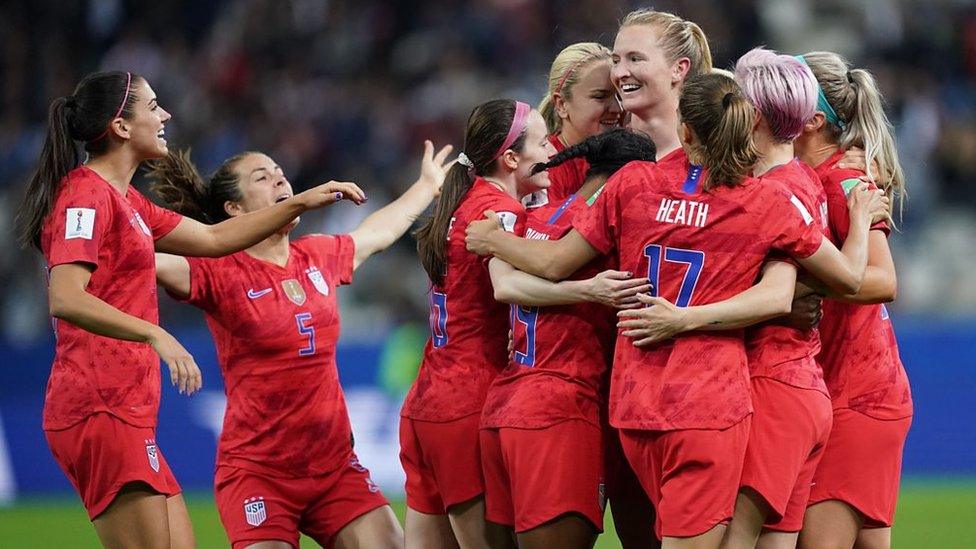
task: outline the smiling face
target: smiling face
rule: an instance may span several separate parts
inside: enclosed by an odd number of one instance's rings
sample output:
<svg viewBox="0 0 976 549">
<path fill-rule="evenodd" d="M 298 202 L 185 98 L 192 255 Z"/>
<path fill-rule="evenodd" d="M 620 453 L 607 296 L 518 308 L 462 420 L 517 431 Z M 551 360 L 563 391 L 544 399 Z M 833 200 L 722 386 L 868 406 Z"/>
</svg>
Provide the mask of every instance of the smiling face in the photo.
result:
<svg viewBox="0 0 976 549">
<path fill-rule="evenodd" d="M 687 70 L 680 60 L 672 62 L 667 59 L 664 49 L 660 45 L 659 33 L 655 26 L 648 25 L 629 25 L 621 28 L 616 36 L 612 56 L 611 80 L 620 93 L 623 109 L 639 115 L 666 101 L 677 101 L 681 83 Z M 684 58 L 685 65 L 689 62 Z"/>
<path fill-rule="evenodd" d="M 617 100 L 610 77 L 610 68 L 606 60 L 602 59 L 590 63 L 578 69 L 580 73 L 579 79 L 571 89 L 567 90 L 568 97 L 557 99 L 557 111 L 563 122 L 563 131 L 571 130 L 581 139 L 619 125 L 621 109 Z"/>
<path fill-rule="evenodd" d="M 259 153 L 249 153 L 242 158 L 234 165 L 233 170 L 237 177 L 242 197 L 240 201 L 226 203 L 225 208 L 229 215 L 234 216 L 252 212 L 266 208 L 293 196 L 293 190 L 290 183 L 285 177 L 281 167 L 265 154 Z M 278 232 L 286 233 L 298 225 L 297 217 L 293 222 Z"/>
<path fill-rule="evenodd" d="M 135 149 L 139 157 L 146 160 L 160 158 L 168 153 L 167 143 L 164 137 L 164 127 L 167 121 L 171 119 L 171 115 L 158 104 L 156 94 L 146 80 L 139 79 L 133 81 L 131 92 L 137 100 L 132 105 L 132 116 L 126 119 L 118 118 L 114 121 L 117 133 L 128 138 L 128 144 Z"/>
</svg>

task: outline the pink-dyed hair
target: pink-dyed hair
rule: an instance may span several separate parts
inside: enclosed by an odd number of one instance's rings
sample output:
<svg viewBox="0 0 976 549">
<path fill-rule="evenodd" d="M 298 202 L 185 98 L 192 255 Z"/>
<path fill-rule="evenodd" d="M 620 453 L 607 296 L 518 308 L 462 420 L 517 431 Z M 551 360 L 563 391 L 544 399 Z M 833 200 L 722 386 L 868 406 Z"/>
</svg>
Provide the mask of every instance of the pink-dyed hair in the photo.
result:
<svg viewBox="0 0 976 549">
<path fill-rule="evenodd" d="M 761 47 L 757 47 L 743 55 L 736 64 L 734 72 L 736 81 L 752 104 L 760 111 L 767 122 L 774 137 L 783 141 L 791 141 L 797 138 L 802 132 L 804 124 L 816 113 L 818 83 L 807 65 L 792 56 L 779 54 Z"/>
</svg>

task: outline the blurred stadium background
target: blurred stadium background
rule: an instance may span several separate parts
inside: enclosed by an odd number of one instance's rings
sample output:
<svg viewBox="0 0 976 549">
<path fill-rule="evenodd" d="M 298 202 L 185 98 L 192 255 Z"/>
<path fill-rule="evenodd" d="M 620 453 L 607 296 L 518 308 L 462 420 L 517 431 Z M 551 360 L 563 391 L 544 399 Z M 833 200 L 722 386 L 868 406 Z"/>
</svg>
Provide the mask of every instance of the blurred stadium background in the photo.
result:
<svg viewBox="0 0 976 549">
<path fill-rule="evenodd" d="M 304 218 L 299 232 L 343 232 L 400 192 L 416 177 L 423 137 L 460 146 L 464 122 L 472 105 L 501 95 L 537 103 L 543 93 L 549 64 L 560 48 L 577 41 L 612 43 L 619 18 L 640 3 L 611 0 L 556 1 L 504 0 L 379 1 L 375 0 L 175 0 L 155 2 L 116 0 L 3 0 L 0 6 L 0 219 L 6 229 L 0 241 L 0 545 L 94 547 L 94 534 L 74 493 L 50 456 L 40 426 L 40 411 L 53 348 L 40 255 L 18 249 L 9 229 L 43 138 L 47 106 L 54 97 L 68 94 L 84 73 L 100 69 L 132 70 L 146 76 L 173 117 L 166 130 L 171 147 L 192 147 L 196 164 L 207 173 L 226 157 L 248 149 L 266 152 L 282 165 L 297 190 L 331 178 L 359 182 L 372 199 L 360 209 L 346 203 Z M 900 278 L 898 301 L 890 308 L 915 397 L 916 413 L 905 456 L 905 480 L 894 546 L 976 547 L 976 270 L 971 244 L 976 229 L 976 83 L 976 4 L 966 0 L 761 0 L 653 1 L 654 8 L 675 12 L 700 24 L 708 35 L 717 66 L 727 67 L 741 54 L 759 43 L 791 54 L 820 49 L 836 50 L 875 73 L 889 102 L 910 192 L 901 228 L 891 239 Z M 353 285 L 340 292 L 343 326 L 338 361 L 361 457 L 392 500 L 403 497 L 396 432 L 399 401 L 412 380 L 426 332 L 426 280 L 408 237 L 361 268 Z M 201 547 L 226 545 L 211 499 L 213 460 L 223 407 L 222 387 L 213 349 L 200 312 L 163 297 L 162 322 L 186 344 L 204 370 L 205 390 L 189 400 L 164 387 L 158 441 L 190 498 Z M 615 547 L 615 538 L 609 533 L 600 546 Z"/>
</svg>

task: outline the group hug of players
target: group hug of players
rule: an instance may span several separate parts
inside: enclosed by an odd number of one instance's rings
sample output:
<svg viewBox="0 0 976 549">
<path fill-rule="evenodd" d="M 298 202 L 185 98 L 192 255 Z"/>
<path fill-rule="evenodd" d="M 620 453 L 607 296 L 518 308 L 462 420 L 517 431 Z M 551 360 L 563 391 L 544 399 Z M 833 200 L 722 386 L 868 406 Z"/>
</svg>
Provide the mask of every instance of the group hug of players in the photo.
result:
<svg viewBox="0 0 976 549">
<path fill-rule="evenodd" d="M 164 127 L 169 118 L 146 80 L 129 72 L 93 73 L 51 105 L 47 138 L 20 213 L 20 238 L 45 254 L 57 342 L 42 423 L 52 452 L 81 497 L 105 547 L 193 547 L 193 533 L 179 486 L 155 440 L 162 358 L 181 394 L 201 388 L 200 370 L 180 343 L 158 325 L 157 287 L 203 310 L 217 349 L 228 400 L 214 479 L 217 506 L 232 547 L 298 547 L 300 532 L 331 547 L 591 547 L 602 528 L 607 499 L 624 547 L 888 547 L 912 402 L 884 304 L 896 296 L 895 272 L 887 243 L 892 206 L 905 184 L 873 76 L 827 51 L 793 57 L 758 48 L 739 59 L 732 73 L 713 69 L 707 40 L 698 25 L 668 13 L 640 9 L 624 18 L 611 50 L 594 42 L 570 45 L 555 58 L 540 108 L 507 99 L 488 101 L 471 111 L 459 156 L 426 142 L 419 178 L 402 196 L 371 214 L 350 234 L 289 237 L 301 213 L 346 199 L 361 205 L 367 198 L 356 184 L 332 181 L 295 195 L 277 163 L 260 152 L 245 152 L 226 160 L 212 176 L 201 177 L 185 153 L 167 150 Z M 404 235 L 433 202 L 433 211 L 415 233 L 421 262 L 430 277 L 430 341 L 401 414 L 400 439 L 408 507 L 404 529 L 356 456 L 335 362 L 339 325 L 335 288 L 351 282 L 357 266 Z M 147 161 L 160 208 L 129 185 L 138 167 Z M 83 142 L 88 158 L 82 165 L 74 142 Z"/>
</svg>

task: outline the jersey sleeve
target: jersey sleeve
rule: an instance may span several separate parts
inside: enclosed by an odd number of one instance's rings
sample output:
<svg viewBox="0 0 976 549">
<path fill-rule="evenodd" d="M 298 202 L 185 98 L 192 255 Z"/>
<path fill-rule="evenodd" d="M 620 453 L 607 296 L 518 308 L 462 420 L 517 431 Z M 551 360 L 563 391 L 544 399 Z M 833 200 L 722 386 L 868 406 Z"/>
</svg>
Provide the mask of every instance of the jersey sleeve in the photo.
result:
<svg viewBox="0 0 976 549">
<path fill-rule="evenodd" d="M 574 218 L 572 225 L 574 229 L 582 235 L 584 239 L 603 254 L 607 254 L 615 248 L 620 235 L 621 218 L 620 197 L 619 189 L 625 182 L 620 173 L 611 177 L 604 186 L 593 204 L 584 211 L 579 212 Z"/>
<path fill-rule="evenodd" d="M 210 310 L 218 303 L 217 292 L 217 282 L 215 278 L 214 259 L 197 257 L 185 257 L 189 265 L 190 291 L 188 297 L 182 298 L 169 293 L 175 299 L 185 302 L 205 310 Z"/>
<path fill-rule="evenodd" d="M 108 189 L 94 188 L 83 192 L 74 193 L 67 189 L 63 191 L 64 195 L 57 200 L 48 218 L 50 241 L 47 256 L 48 270 L 60 264 L 75 263 L 84 263 L 92 265 L 96 270 L 99 266 L 99 252 L 106 242 L 113 220 L 113 211 L 111 199 L 107 194 Z"/>
<path fill-rule="evenodd" d="M 767 225 L 772 231 L 772 248 L 798 259 L 805 259 L 817 251 L 825 238 L 820 225 L 816 221 L 813 215 L 796 195 L 788 191 L 783 191 L 775 194 L 772 200 L 776 206 L 771 213 L 770 219 L 774 222 Z"/>
<path fill-rule="evenodd" d="M 130 191 L 129 197 L 131 202 L 150 229 L 153 240 L 156 241 L 170 233 L 182 221 L 183 216 L 173 211 L 159 206 L 155 204 L 133 188 Z"/>
<path fill-rule="evenodd" d="M 333 286 L 350 284 L 353 279 L 353 268 L 355 249 L 355 244 L 351 236 L 347 234 L 341 235 L 315 235 L 305 238 L 305 245 L 312 255 L 322 260 L 322 268 L 326 271 L 325 275 Z"/>
</svg>

